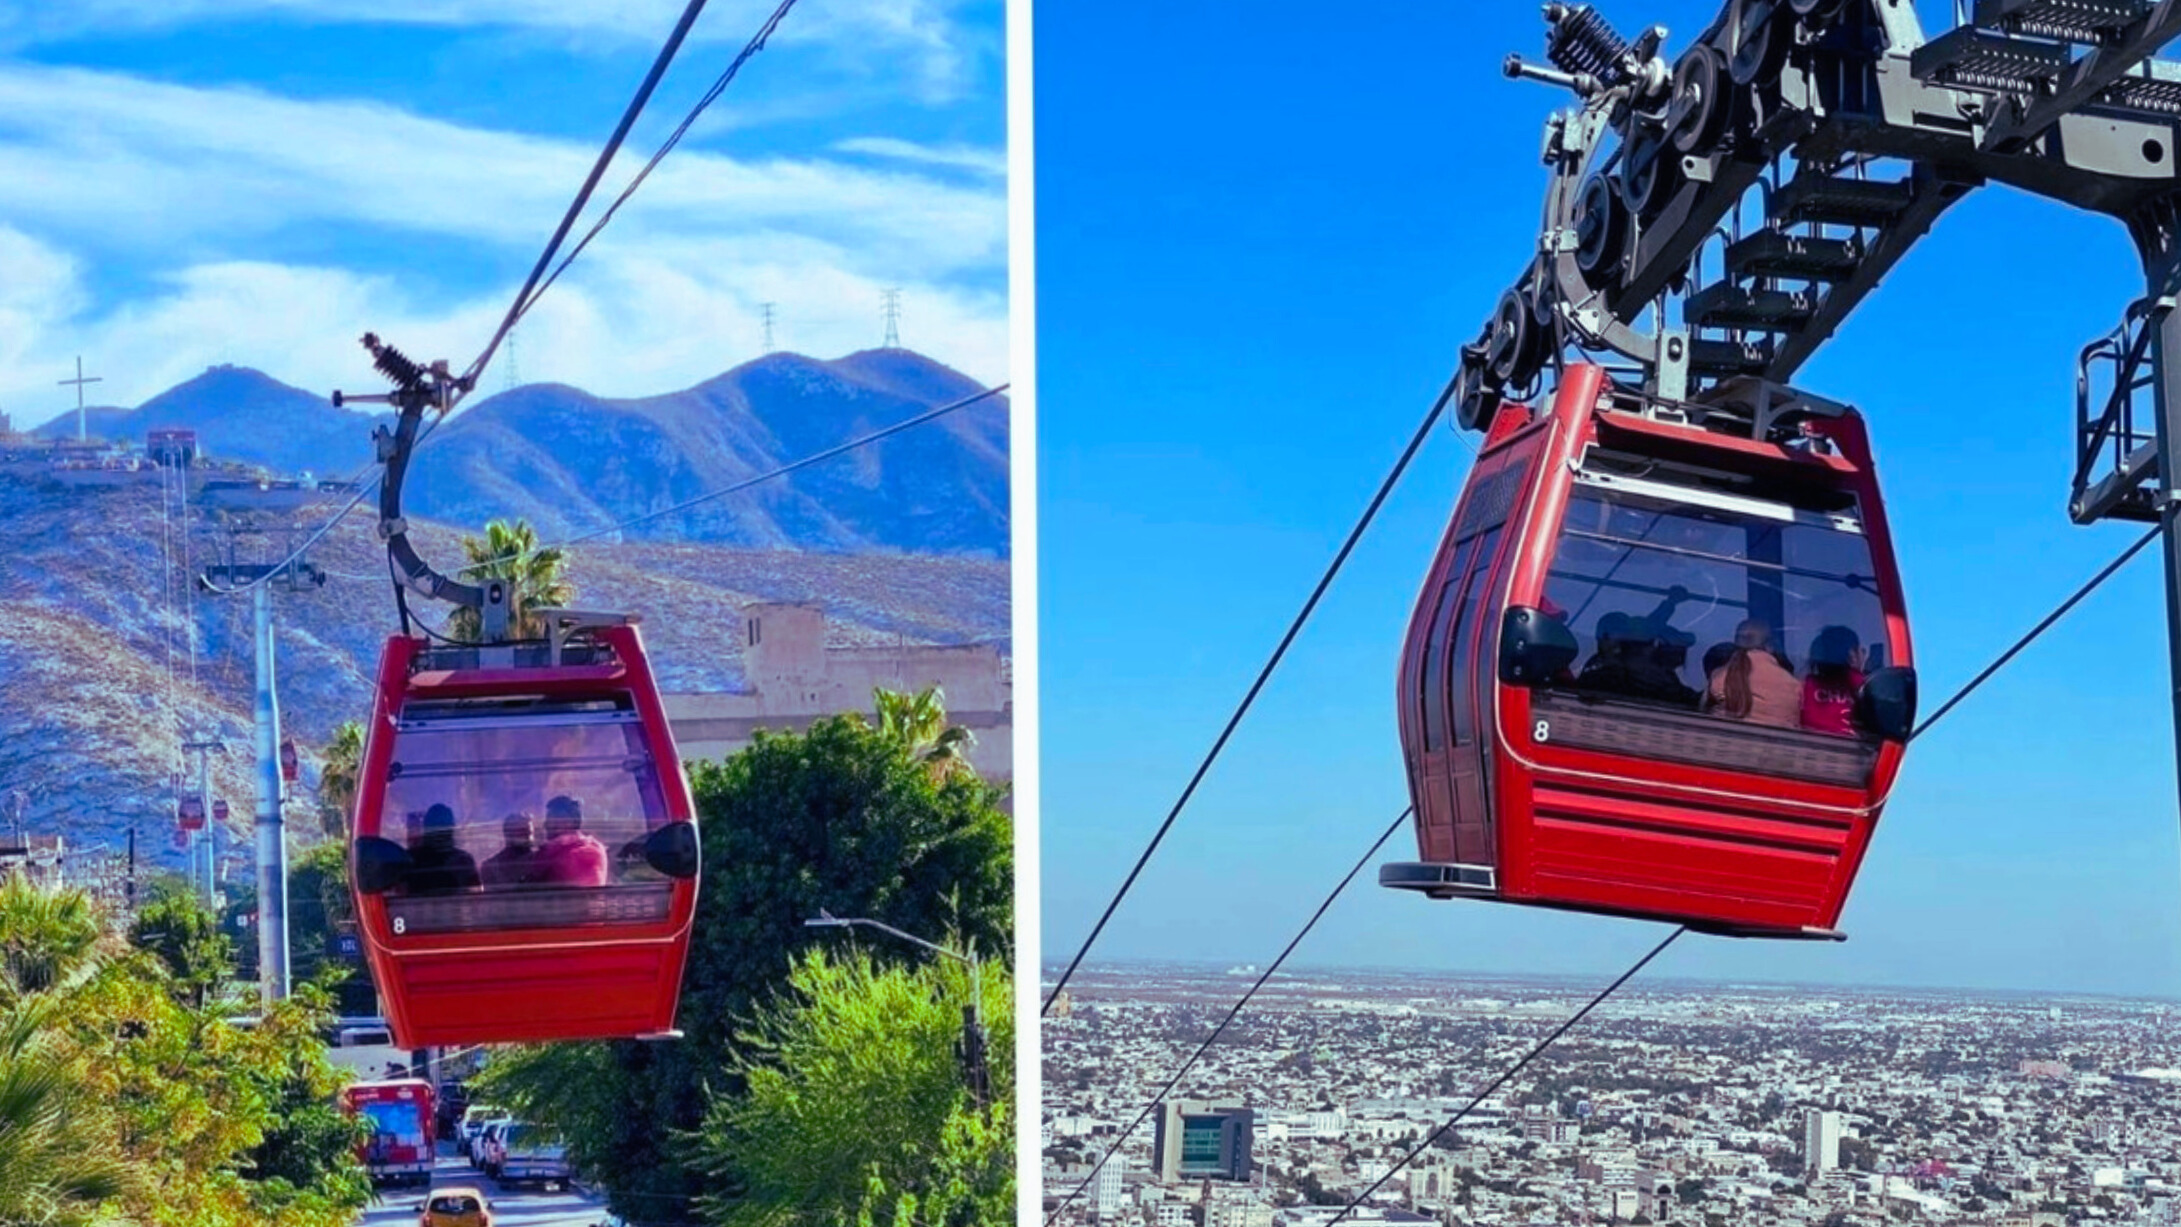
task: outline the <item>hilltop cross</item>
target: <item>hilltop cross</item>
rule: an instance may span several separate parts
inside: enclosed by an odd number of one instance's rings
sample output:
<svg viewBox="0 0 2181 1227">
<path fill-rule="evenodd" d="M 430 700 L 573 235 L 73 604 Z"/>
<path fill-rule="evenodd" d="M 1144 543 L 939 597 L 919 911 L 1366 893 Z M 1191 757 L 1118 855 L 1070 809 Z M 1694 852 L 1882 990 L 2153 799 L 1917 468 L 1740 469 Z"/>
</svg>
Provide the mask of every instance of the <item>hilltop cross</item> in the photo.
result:
<svg viewBox="0 0 2181 1227">
<path fill-rule="evenodd" d="M 78 403 L 79 442 L 85 441 L 87 437 L 83 388 L 86 383 L 102 381 L 102 377 L 84 377 L 82 360 L 79 354 L 76 359 L 76 378 L 57 381 L 60 386 L 75 385 Z"/>
</svg>

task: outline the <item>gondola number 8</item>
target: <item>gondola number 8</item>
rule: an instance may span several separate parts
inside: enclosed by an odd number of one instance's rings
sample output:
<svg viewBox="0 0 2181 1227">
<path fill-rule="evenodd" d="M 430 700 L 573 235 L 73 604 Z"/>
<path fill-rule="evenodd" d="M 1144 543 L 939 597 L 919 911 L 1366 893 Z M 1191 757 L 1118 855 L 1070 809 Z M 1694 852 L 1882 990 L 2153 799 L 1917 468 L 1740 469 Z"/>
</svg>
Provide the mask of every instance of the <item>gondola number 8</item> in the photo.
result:
<svg viewBox="0 0 2181 1227">
<path fill-rule="evenodd" d="M 397 917 L 393 919 L 392 930 L 397 936 L 406 932 L 406 919 L 402 917 Z"/>
<path fill-rule="evenodd" d="M 1541 719 L 1535 722 L 1533 729 L 1533 741 L 1540 743 L 1549 741 L 1550 729 L 1549 721 Z"/>
</svg>

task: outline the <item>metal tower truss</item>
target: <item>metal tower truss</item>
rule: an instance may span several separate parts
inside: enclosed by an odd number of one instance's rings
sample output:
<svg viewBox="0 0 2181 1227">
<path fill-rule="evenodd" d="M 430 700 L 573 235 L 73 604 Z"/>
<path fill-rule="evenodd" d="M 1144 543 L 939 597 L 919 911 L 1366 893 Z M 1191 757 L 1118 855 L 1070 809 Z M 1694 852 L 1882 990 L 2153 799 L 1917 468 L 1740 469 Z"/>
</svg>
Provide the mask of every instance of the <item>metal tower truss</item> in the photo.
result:
<svg viewBox="0 0 2181 1227">
<path fill-rule="evenodd" d="M 1481 430 L 1503 396 L 1528 396 L 1543 370 L 1571 349 L 1632 362 L 1643 390 L 1664 401 L 1727 401 L 1756 381 L 1785 385 L 1952 203 L 1984 183 L 2000 183 L 2126 221 L 2142 254 L 2151 291 L 2119 333 L 2084 350 L 2074 518 L 2155 518 L 2163 504 L 2160 432 L 2137 427 L 2133 393 L 2157 392 L 2153 423 L 2167 414 L 2160 359 L 2181 269 L 2181 65 L 2149 57 L 2181 29 L 2181 0 L 1974 0 L 1971 23 L 1927 39 L 1909 0 L 1728 0 L 1711 24 L 1669 64 L 1660 26 L 1624 41 L 1587 5 L 1546 4 L 1548 68 L 1508 57 L 1507 74 L 1568 87 L 1578 102 L 1548 119 L 1542 153 L 1550 174 L 1538 250 L 1474 342 L 1463 347 L 1457 390 L 1460 423 Z M 2088 400 L 2090 367 L 2111 363 L 2117 384 L 2095 415 Z"/>
</svg>

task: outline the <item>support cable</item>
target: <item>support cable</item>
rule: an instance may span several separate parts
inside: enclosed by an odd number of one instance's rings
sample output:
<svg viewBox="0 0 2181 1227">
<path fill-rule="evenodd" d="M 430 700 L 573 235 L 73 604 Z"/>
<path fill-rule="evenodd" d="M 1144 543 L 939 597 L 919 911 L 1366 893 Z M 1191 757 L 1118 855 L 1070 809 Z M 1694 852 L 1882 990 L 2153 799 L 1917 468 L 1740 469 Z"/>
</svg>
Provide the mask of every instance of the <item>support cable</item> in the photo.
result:
<svg viewBox="0 0 2181 1227">
<path fill-rule="evenodd" d="M 457 383 L 464 393 L 471 389 L 515 325 L 575 257 L 591 241 L 654 168 L 681 139 L 702 111 L 719 97 L 743 64 L 762 47 L 795 0 L 785 0 L 653 157 L 570 252 L 554 267 L 561 247 L 688 34 L 707 0 L 690 0 L 671 34 L 591 169 L 492 338 Z M 349 500 L 324 525 L 272 569 L 276 573 L 295 561 L 377 489 L 383 474 Z M 425 425 L 412 448 L 420 447 L 445 417 L 444 413 Z M 223 595 L 241 593 L 266 580 L 262 579 L 218 590 Z"/>
<path fill-rule="evenodd" d="M 489 343 L 457 382 L 465 392 L 473 386 L 504 339 L 531 303 L 534 292 L 567 236 L 658 85 L 707 0 L 690 0 L 576 195 Z"/>
<path fill-rule="evenodd" d="M 1912 741 L 1926 731 L 2107 580 L 2166 530 L 2172 514 L 2170 509 L 2164 517 L 2008 648 L 1915 728 L 1907 740 Z"/>
<path fill-rule="evenodd" d="M 599 233 L 671 150 L 675 148 L 701 115 L 725 90 L 748 60 L 761 50 L 797 0 L 782 0 L 758 31 L 628 184 L 546 278 L 526 297 L 521 297 L 507 327 L 511 329 Z M 491 356 L 489 349 L 474 370 L 481 374 L 483 362 Z"/>
<path fill-rule="evenodd" d="M 1427 437 L 1455 390 L 1455 381 L 1450 380 L 1438 397 L 1271 654 L 1100 917 L 1042 1003 L 1040 1014 L 1050 1013 L 1054 1000 L 1067 984 L 1179 816 L 1303 628 L 1324 595 Z"/>
<path fill-rule="evenodd" d="M 1571 1029 L 1687 931 L 1686 926 L 1677 926 L 1674 930 L 1508 1068 L 1492 1080 L 1452 1117 L 1396 1162 L 1386 1172 L 1346 1205 L 1325 1226 L 1332 1227 L 1347 1218 L 1381 1187 L 1463 1119 L 1483 1101 L 1539 1056 L 1553 1043 Z"/>
<path fill-rule="evenodd" d="M 1084 1191 L 1142 1123 L 1216 1041 L 1250 1001 L 1276 973 L 1331 906 L 1389 839 L 1414 814 L 1411 806 L 1401 812 L 1325 898 L 1286 946 L 1189 1057 L 1174 1072 L 1164 1085 L 1103 1153 L 1085 1177 L 1045 1219 L 1046 1224 L 1051 1225 Z"/>
</svg>

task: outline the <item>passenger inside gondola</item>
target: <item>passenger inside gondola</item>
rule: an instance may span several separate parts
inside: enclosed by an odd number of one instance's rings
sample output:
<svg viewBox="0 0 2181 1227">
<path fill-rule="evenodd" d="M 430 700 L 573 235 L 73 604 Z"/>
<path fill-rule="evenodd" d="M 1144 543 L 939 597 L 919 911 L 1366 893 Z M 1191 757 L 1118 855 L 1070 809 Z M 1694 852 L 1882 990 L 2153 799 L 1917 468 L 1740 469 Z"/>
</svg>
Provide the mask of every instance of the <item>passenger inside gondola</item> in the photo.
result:
<svg viewBox="0 0 2181 1227">
<path fill-rule="evenodd" d="M 1807 730 L 1838 736 L 1857 736 L 1853 715 L 1856 698 L 1865 680 L 1866 650 L 1856 632 L 1848 626 L 1828 625 L 1812 640 L 1809 673 L 1802 683 L 1798 722 Z"/>
<path fill-rule="evenodd" d="M 402 880 L 403 893 L 413 897 L 447 895 L 480 889 L 481 881 L 476 861 L 456 843 L 456 820 L 453 810 L 443 803 L 435 803 L 426 809 L 408 848 L 410 861 Z"/>
<path fill-rule="evenodd" d="M 547 802 L 545 826 L 547 841 L 542 850 L 543 880 L 553 885 L 597 887 L 606 885 L 609 879 L 608 857 L 603 842 L 582 831 L 583 815 L 581 802 L 571 796 L 559 795 Z"/>
<path fill-rule="evenodd" d="M 1771 646 L 1771 626 L 1759 619 L 1746 619 L 1737 626 L 1735 640 L 1716 667 L 1709 667 L 1705 709 L 1729 718 L 1782 728 L 1798 728 L 1802 721 L 1802 686 Z"/>
<path fill-rule="evenodd" d="M 482 883 L 489 889 L 516 888 L 538 884 L 543 881 L 543 859 L 539 845 L 537 819 L 530 812 L 516 811 L 503 818 L 503 848 L 486 859 L 481 868 Z"/>
<path fill-rule="evenodd" d="M 1596 694 L 1636 699 L 1695 709 L 1699 695 L 1683 682 L 1679 675 L 1689 645 L 1686 638 L 1655 617 L 1610 613 L 1600 618 L 1596 630 L 1596 650 L 1575 681 L 1578 689 Z"/>
</svg>

